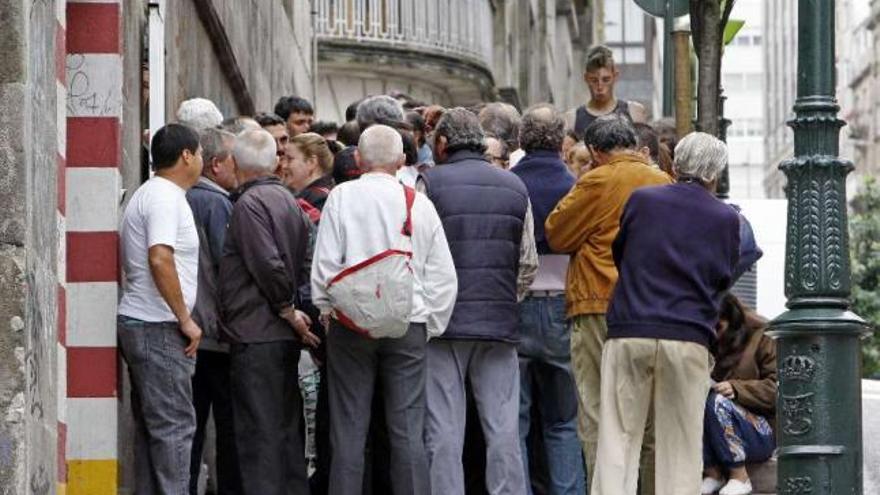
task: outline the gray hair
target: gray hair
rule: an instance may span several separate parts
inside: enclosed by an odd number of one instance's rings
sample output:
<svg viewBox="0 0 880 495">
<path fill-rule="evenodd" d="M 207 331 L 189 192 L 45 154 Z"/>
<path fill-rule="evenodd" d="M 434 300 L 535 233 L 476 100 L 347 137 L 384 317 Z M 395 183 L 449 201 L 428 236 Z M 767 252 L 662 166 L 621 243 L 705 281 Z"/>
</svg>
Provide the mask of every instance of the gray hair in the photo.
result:
<svg viewBox="0 0 880 495">
<path fill-rule="evenodd" d="M 587 127 L 584 133 L 584 143 L 589 146 L 600 152 L 606 153 L 616 149 L 634 149 L 637 144 L 637 136 L 633 125 L 631 121 L 625 117 L 615 114 L 610 114 L 598 118 Z"/>
<path fill-rule="evenodd" d="M 398 131 L 386 125 L 377 124 L 370 127 L 360 135 L 358 146 L 358 151 L 364 168 L 371 169 L 379 167 L 386 167 L 397 164 L 404 155 L 402 138 Z"/>
<path fill-rule="evenodd" d="M 446 112 L 438 122 L 435 131 L 435 139 L 441 136 L 447 138 L 447 153 L 463 150 L 468 150 L 480 153 L 485 153 L 484 134 L 477 117 L 473 113 L 462 107 L 456 107 Z"/>
<path fill-rule="evenodd" d="M 389 96 L 383 95 L 379 95 L 366 98 L 357 107 L 356 119 L 361 130 L 364 130 L 371 125 L 378 123 L 389 122 L 402 122 L 404 119 L 404 113 L 401 103 L 397 100 Z"/>
<path fill-rule="evenodd" d="M 512 151 L 518 149 L 520 145 L 519 140 L 521 120 L 520 115 L 516 108 L 509 104 L 500 102 L 488 103 L 480 112 L 479 117 L 480 126 L 486 134 L 496 138 L 504 142 L 508 149 Z"/>
<path fill-rule="evenodd" d="M 237 137 L 233 153 L 236 161 L 236 164 L 240 169 L 252 172 L 258 172 L 273 173 L 277 167 L 276 144 L 274 139 L 270 133 L 262 129 L 241 132 Z"/>
<path fill-rule="evenodd" d="M 176 116 L 179 123 L 189 126 L 198 131 L 205 128 L 218 127 L 223 121 L 223 115 L 212 101 L 202 98 L 194 98 L 183 101 L 176 112 Z"/>
<path fill-rule="evenodd" d="M 252 117 L 244 116 L 239 116 L 227 119 L 221 124 L 221 128 L 232 133 L 232 134 L 236 135 L 247 130 L 254 130 L 262 128 Z"/>
<path fill-rule="evenodd" d="M 710 134 L 699 132 L 692 132 L 684 137 L 676 146 L 673 168 L 679 177 L 694 177 L 707 184 L 715 180 L 727 164 L 728 158 L 727 145 L 723 142 Z"/>
<path fill-rule="evenodd" d="M 521 148 L 528 153 L 539 150 L 560 151 L 565 134 L 565 122 L 561 113 L 553 106 L 549 104 L 538 104 L 528 109 L 523 117 L 519 133 L 519 140 Z"/>
<path fill-rule="evenodd" d="M 220 161 L 227 159 L 231 153 L 231 149 L 234 145 L 235 135 L 227 131 L 215 128 L 204 128 L 199 133 L 199 140 L 202 147 L 202 152 L 203 160 L 206 165 L 210 164 L 215 157 Z M 204 170 L 208 170 L 207 165 Z M 231 142 L 232 146 L 228 146 Z"/>
</svg>

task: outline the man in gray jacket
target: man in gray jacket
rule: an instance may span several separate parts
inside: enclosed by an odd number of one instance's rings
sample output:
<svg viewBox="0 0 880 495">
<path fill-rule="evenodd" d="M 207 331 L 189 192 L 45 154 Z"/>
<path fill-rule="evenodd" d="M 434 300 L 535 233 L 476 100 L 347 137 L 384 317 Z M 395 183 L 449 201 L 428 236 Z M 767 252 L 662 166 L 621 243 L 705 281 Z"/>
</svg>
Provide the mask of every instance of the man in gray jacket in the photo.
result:
<svg viewBox="0 0 880 495">
<path fill-rule="evenodd" d="M 234 205 L 220 265 L 219 291 L 224 323 L 221 328 L 224 338 L 230 342 L 231 384 L 237 453 L 243 481 L 242 494 L 283 495 L 294 493 L 308 493 L 303 438 L 300 426 L 303 410 L 296 372 L 302 344 L 317 346 L 319 339 L 309 331 L 310 320 L 298 307 L 297 289 L 305 279 L 303 269 L 308 239 L 308 227 L 294 196 L 273 173 L 277 167 L 276 146 L 271 135 L 264 130 L 246 131 L 237 138 L 234 150 L 238 180 L 242 185 L 232 198 Z"/>
</svg>

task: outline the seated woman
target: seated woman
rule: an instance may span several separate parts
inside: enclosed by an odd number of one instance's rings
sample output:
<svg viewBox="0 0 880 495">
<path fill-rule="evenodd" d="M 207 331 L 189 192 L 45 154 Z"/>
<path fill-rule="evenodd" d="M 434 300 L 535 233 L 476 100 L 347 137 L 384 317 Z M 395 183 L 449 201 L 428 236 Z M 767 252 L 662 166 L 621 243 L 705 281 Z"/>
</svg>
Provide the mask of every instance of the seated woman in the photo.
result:
<svg viewBox="0 0 880 495">
<path fill-rule="evenodd" d="M 745 308 L 735 296 L 728 294 L 723 300 L 718 327 L 718 340 L 715 352 L 716 363 L 712 373 L 713 385 L 706 403 L 704 426 L 704 478 L 701 489 L 701 494 L 747 495 L 753 492 L 745 464 L 765 461 L 770 458 L 775 447 L 774 433 L 777 386 L 776 349 L 774 341 L 763 334 L 767 322 L 750 310 Z M 726 474 L 728 482 L 723 483 Z"/>
</svg>

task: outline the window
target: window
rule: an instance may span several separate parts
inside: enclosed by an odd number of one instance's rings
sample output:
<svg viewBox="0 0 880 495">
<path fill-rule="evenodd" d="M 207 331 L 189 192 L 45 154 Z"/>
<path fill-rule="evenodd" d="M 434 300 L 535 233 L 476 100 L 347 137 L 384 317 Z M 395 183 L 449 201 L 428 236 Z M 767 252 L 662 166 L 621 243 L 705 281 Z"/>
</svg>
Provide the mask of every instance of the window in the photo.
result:
<svg viewBox="0 0 880 495">
<path fill-rule="evenodd" d="M 604 24 L 606 42 L 613 52 L 617 63 L 622 64 L 643 64 L 647 62 L 647 53 L 644 45 L 645 41 L 646 15 L 632 0 L 606 0 Z"/>
</svg>

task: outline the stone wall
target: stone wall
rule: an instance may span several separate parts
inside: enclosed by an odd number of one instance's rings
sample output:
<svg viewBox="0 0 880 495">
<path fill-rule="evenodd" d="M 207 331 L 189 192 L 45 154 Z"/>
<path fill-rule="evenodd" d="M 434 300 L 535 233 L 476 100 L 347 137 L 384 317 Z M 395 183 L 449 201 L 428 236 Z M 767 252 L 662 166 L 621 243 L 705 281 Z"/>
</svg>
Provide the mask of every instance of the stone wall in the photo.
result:
<svg viewBox="0 0 880 495">
<path fill-rule="evenodd" d="M 0 494 L 53 494 L 57 477 L 57 346 L 58 224 L 57 217 L 56 60 L 55 56 L 56 14 L 54 2 L 43 0 L 0 0 L 0 101 L 0 419 Z"/>
<path fill-rule="evenodd" d="M 206 97 L 216 102 L 224 116 L 234 116 L 243 111 L 236 102 L 236 96 L 227 79 L 231 71 L 238 70 L 244 79 L 256 111 L 271 111 L 276 100 L 283 95 L 297 94 L 313 101 L 311 78 L 311 23 L 308 0 L 211 0 L 212 4 L 237 62 L 237 68 L 221 62 L 216 56 L 211 37 L 199 17 L 195 1 L 166 2 L 166 119 L 171 120 L 180 102 L 191 97 Z"/>
</svg>

